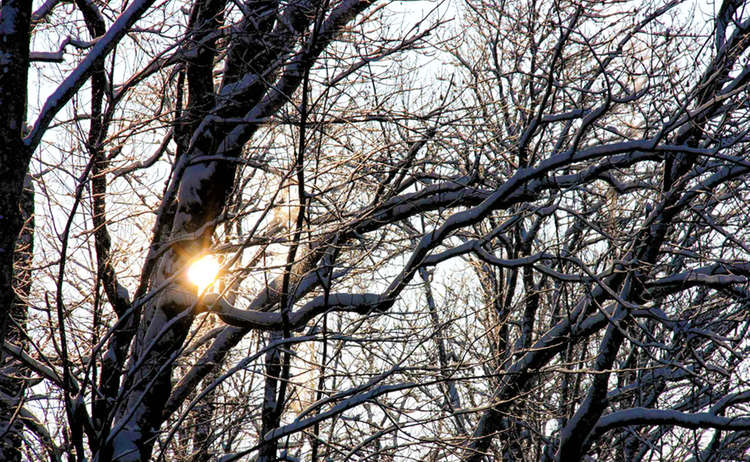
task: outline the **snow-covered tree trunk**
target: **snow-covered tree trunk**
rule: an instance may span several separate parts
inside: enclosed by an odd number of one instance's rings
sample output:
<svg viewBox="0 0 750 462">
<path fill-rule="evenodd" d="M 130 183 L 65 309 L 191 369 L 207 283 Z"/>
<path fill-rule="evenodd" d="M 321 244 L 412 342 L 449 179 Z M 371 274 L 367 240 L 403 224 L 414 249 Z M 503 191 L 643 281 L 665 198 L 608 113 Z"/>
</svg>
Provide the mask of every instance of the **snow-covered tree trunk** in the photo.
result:
<svg viewBox="0 0 750 462">
<path fill-rule="evenodd" d="M 235 163 L 231 160 L 238 157 L 245 142 L 250 139 L 258 127 L 258 123 L 225 124 L 216 116 L 262 118 L 275 112 L 300 84 L 302 69 L 311 65 L 327 43 L 335 37 L 339 29 L 370 3 L 362 1 L 345 3 L 335 8 L 325 23 L 321 21 L 326 10 L 319 6 L 315 15 L 310 4 L 301 1 L 292 3 L 281 12 L 276 24 L 270 19 L 278 5 L 272 2 L 249 2 L 247 11 L 252 14 L 242 22 L 242 27 L 230 47 L 222 88 L 214 96 L 212 66 L 215 51 L 209 46 L 199 46 L 196 58 L 187 62 L 187 78 L 190 98 L 179 140 L 191 139 L 178 159 L 172 184 L 178 185 L 172 221 L 165 242 L 172 242 L 162 257 L 151 286 L 161 293 L 144 307 L 144 313 L 133 348 L 134 356 L 124 386 L 128 396 L 118 413 L 110 439 L 100 459 L 112 456 L 117 460 L 127 461 L 146 460 L 150 455 L 156 433 L 166 416 L 162 411 L 171 393 L 171 371 L 191 325 L 197 300 L 195 287 L 186 281 L 185 271 L 192 260 L 210 247 L 213 233 L 234 183 Z M 191 36 L 195 39 L 210 35 L 220 27 L 223 2 L 195 3 Z M 320 35 L 307 42 L 301 34 L 315 18 L 322 23 Z M 260 82 L 275 75 L 280 75 L 275 86 L 270 88 Z M 289 55 L 297 41 L 304 44 L 299 56 Z M 160 207 L 163 214 L 172 206 L 168 195 Z M 211 156 L 219 156 L 227 160 L 201 160 Z M 156 240 L 155 245 L 165 245 Z"/>
</svg>

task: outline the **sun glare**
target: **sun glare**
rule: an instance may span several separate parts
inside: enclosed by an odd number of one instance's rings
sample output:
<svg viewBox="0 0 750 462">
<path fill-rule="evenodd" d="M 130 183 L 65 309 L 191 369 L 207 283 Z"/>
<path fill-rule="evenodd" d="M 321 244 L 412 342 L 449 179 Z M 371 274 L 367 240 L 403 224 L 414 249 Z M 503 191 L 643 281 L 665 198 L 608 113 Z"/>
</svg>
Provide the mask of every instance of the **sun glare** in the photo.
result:
<svg viewBox="0 0 750 462">
<path fill-rule="evenodd" d="M 221 265 L 215 257 L 211 255 L 206 255 L 192 263 L 187 274 L 189 281 L 198 287 L 198 294 L 202 293 L 212 284 L 213 284 L 217 276 Z"/>
</svg>

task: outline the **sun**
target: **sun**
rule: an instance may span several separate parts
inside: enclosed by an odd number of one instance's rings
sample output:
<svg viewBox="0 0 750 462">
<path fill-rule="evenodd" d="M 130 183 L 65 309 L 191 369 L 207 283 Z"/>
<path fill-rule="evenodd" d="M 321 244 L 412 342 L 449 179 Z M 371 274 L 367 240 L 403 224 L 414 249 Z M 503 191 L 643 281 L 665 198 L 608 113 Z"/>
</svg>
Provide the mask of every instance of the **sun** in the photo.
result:
<svg viewBox="0 0 750 462">
<path fill-rule="evenodd" d="M 207 255 L 194 261 L 188 270 L 187 275 L 189 281 L 198 287 L 198 294 L 203 293 L 215 281 L 221 266 L 217 259 L 212 255 Z"/>
</svg>

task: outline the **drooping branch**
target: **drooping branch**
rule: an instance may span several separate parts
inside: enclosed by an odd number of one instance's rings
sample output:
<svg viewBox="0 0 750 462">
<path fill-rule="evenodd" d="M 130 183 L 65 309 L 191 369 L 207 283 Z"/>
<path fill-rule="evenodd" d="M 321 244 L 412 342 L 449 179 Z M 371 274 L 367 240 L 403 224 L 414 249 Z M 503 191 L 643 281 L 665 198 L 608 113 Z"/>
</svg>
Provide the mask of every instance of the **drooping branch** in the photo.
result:
<svg viewBox="0 0 750 462">
<path fill-rule="evenodd" d="M 725 430 L 750 430 L 750 418 L 742 417 L 726 417 L 708 413 L 687 413 L 666 409 L 632 408 L 610 413 L 599 419 L 594 430 L 598 436 L 618 427 L 636 425 L 672 425 L 691 429 L 710 428 Z"/>
</svg>

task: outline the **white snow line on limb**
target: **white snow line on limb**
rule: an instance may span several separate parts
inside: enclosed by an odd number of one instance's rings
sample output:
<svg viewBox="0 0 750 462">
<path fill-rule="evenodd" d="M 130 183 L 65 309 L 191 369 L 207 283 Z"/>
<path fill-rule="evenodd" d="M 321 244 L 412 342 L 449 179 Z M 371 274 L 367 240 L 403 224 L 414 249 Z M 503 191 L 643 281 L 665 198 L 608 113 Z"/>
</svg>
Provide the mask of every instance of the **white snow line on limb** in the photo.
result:
<svg viewBox="0 0 750 462">
<path fill-rule="evenodd" d="M 707 413 L 686 413 L 669 409 L 632 408 L 614 412 L 600 418 L 595 428 L 596 433 L 601 433 L 614 428 L 633 425 L 673 425 L 692 429 L 705 428 L 712 428 L 726 430 L 750 430 L 750 418 L 744 417 L 725 417 Z"/>
<path fill-rule="evenodd" d="M 97 61 L 104 58 L 128 32 L 130 27 L 138 20 L 154 0 L 136 0 L 128 8 L 113 24 L 110 28 L 97 42 L 89 53 L 79 65 L 71 72 L 46 101 L 28 136 L 24 139 L 24 143 L 33 150 L 38 144 L 53 118 L 81 87 L 90 76 Z"/>
</svg>

